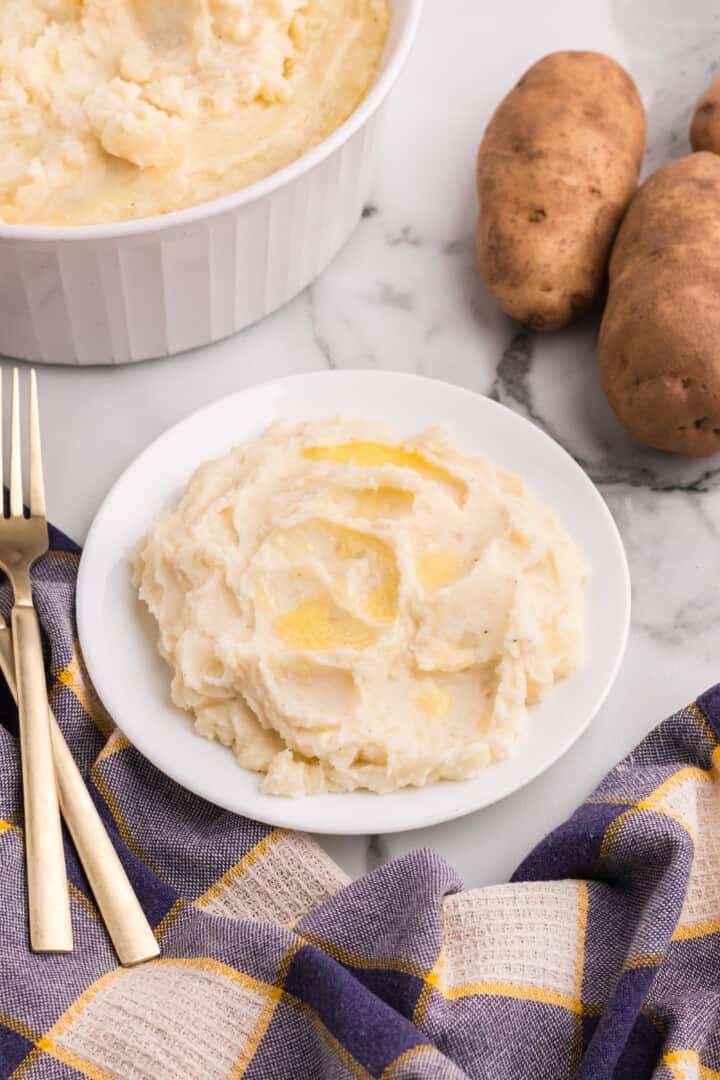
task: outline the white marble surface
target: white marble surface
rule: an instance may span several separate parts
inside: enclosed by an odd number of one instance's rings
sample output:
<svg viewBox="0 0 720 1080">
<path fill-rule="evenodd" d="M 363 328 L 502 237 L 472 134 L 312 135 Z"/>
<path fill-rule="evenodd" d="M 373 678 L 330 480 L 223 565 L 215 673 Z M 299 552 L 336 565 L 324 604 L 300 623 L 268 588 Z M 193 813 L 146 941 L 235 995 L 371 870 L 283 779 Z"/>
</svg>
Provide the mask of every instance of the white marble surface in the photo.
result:
<svg viewBox="0 0 720 1080">
<path fill-rule="evenodd" d="M 328 840 L 326 847 L 352 875 L 421 844 L 434 846 L 461 872 L 468 886 L 505 880 L 530 847 L 574 808 L 607 770 L 657 721 L 713 682 L 720 672 L 720 602 L 715 586 L 720 574 L 720 462 L 683 462 L 642 450 L 621 433 L 600 392 L 595 363 L 596 319 L 563 333 L 539 337 L 525 332 L 498 313 L 478 282 L 472 248 L 475 208 L 473 171 L 475 150 L 493 107 L 523 70 L 544 53 L 561 47 L 605 50 L 627 65 L 640 86 L 650 119 L 647 170 L 688 151 L 687 130 L 692 106 L 720 63 L 720 19 L 709 0 L 616 0 L 480 3 L 475 0 L 428 0 L 415 51 L 389 105 L 380 172 L 368 213 L 345 250 L 312 288 L 260 325 L 211 348 L 167 360 L 114 369 L 48 368 L 42 372 L 46 469 L 52 519 L 80 542 L 112 481 L 148 440 L 201 404 L 263 379 L 323 367 L 374 367 L 416 371 L 489 393 L 549 431 L 578 458 L 600 487 L 616 517 L 626 543 L 634 585 L 634 617 L 626 661 L 606 706 L 571 753 L 529 787 L 491 808 L 455 822 L 416 833 Z"/>
</svg>

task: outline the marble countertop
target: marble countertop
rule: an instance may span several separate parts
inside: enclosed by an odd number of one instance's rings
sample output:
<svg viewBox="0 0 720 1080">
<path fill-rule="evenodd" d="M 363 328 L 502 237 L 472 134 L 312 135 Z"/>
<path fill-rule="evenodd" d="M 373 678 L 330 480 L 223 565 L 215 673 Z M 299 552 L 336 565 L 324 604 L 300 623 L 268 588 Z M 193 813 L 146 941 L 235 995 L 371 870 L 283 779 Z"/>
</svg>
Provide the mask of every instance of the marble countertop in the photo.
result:
<svg viewBox="0 0 720 1080">
<path fill-rule="evenodd" d="M 545 429 L 578 459 L 605 496 L 622 532 L 633 577 L 634 611 L 628 652 L 617 683 L 589 730 L 560 762 L 525 789 L 488 809 L 443 826 L 406 834 L 326 839 L 325 847 L 353 876 L 421 844 L 436 847 L 459 871 L 469 886 L 505 880 L 532 845 L 571 812 L 609 768 L 659 720 L 715 681 L 720 670 L 720 602 L 713 587 L 720 576 L 720 461 L 685 462 L 641 449 L 621 432 L 601 394 L 595 362 L 596 317 L 562 333 L 541 336 L 526 332 L 500 314 L 484 293 L 475 269 L 472 238 L 475 221 L 474 162 L 476 149 L 493 108 L 520 74 L 544 53 L 564 47 L 605 50 L 627 66 L 638 83 L 648 111 L 649 131 L 646 171 L 688 151 L 687 130 L 693 105 L 715 74 L 720 56 L 720 16 L 705 0 L 659 0 L 651 6 L 631 0 L 598 0 L 589 5 L 563 0 L 546 5 L 520 0 L 491 5 L 469 0 L 428 0 L 415 50 L 389 104 L 379 171 L 371 203 L 351 241 L 316 283 L 284 309 L 240 335 L 197 352 L 123 368 L 91 369 L 47 368 L 41 372 L 49 511 L 57 524 L 80 542 L 108 488 L 137 452 L 165 428 L 198 407 L 225 394 L 266 379 L 319 368 L 378 367 L 423 373 L 489 394 Z"/>
</svg>

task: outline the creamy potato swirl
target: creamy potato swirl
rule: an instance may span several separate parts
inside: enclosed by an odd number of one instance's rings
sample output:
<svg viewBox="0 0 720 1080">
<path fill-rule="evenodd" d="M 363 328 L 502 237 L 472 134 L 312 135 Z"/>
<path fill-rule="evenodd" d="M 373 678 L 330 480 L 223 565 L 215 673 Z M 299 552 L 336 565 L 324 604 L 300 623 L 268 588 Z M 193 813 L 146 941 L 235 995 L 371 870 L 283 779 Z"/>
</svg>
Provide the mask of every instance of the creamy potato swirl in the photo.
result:
<svg viewBox="0 0 720 1080">
<path fill-rule="evenodd" d="M 335 130 L 356 108 L 375 79 L 389 24 L 388 0 L 1 0 L 0 21 L 0 221 L 73 225 L 139 218 L 183 208 L 237 190 L 292 162 Z"/>
<path fill-rule="evenodd" d="M 172 697 L 178 705 L 193 712 L 197 731 L 232 748 L 242 766 L 265 773 L 262 790 L 279 796 L 366 788 L 381 793 L 442 779 L 466 779 L 511 753 L 527 723 L 527 711 L 553 682 L 570 674 L 582 663 L 585 565 L 568 533 L 519 479 L 459 450 L 445 431 L 436 427 L 401 443 L 384 426 L 359 420 L 331 419 L 297 424 L 277 422 L 262 437 L 198 468 L 177 506 L 156 518 L 136 558 L 134 582 L 159 627 L 159 650 L 173 670 Z"/>
</svg>

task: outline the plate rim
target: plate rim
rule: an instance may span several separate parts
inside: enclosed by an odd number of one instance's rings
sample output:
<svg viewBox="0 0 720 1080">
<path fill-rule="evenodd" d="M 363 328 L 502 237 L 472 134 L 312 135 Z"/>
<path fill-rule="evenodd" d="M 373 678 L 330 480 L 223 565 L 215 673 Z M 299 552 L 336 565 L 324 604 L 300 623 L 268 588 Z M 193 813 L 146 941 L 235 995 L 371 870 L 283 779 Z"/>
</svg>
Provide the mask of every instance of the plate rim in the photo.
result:
<svg viewBox="0 0 720 1080">
<path fill-rule="evenodd" d="M 385 822 L 382 832 L 386 835 L 429 827 L 460 818 L 500 802 L 521 790 L 555 765 L 585 733 L 605 702 L 616 681 L 626 653 L 631 621 L 632 597 L 630 570 L 622 537 L 608 504 L 591 478 L 564 446 L 531 420 L 483 393 L 447 380 L 409 372 L 381 369 L 346 368 L 312 370 L 255 383 L 223 395 L 191 412 L 162 431 L 135 455 L 117 477 L 105 495 L 93 518 L 83 545 L 76 585 L 76 612 L 78 639 L 88 674 L 97 693 L 118 729 L 125 732 L 111 705 L 115 693 L 107 691 L 102 671 L 95 662 L 96 652 L 83 648 L 90 616 L 89 566 L 96 535 L 100 534 L 106 515 L 111 511 L 114 495 L 130 471 L 136 468 L 167 439 L 233 400 L 270 392 L 275 388 L 326 380 L 363 379 L 369 382 L 383 380 L 440 385 L 460 397 L 482 399 L 483 406 L 509 415 L 514 423 L 528 427 L 564 457 L 566 465 L 580 475 L 611 535 L 621 577 L 623 607 L 621 629 L 611 664 L 601 691 L 597 693 L 583 721 L 563 738 L 550 756 L 534 773 L 510 782 L 501 795 L 477 792 L 477 796 L 450 808 L 440 806 L 433 811 L 434 800 L 429 800 L 428 811 L 416 814 L 412 821 Z M 142 756 L 167 777 L 194 795 L 233 813 L 258 820 L 268 825 L 327 835 L 368 835 L 369 829 L 342 822 L 338 825 L 330 814 L 311 824 L 292 819 L 302 818 L 301 808 L 313 800 L 345 799 L 351 796 L 376 801 L 382 796 L 363 791 L 324 794 L 296 799 L 264 796 L 258 791 L 255 797 L 265 801 L 262 807 L 241 808 L 230 800 L 215 796 L 188 781 L 187 773 L 171 757 L 161 758 L 142 747 L 134 732 L 130 741 Z M 419 788 L 400 789 L 422 794 L 440 788 L 458 791 L 481 780 L 482 775 L 467 781 L 442 781 Z"/>
</svg>

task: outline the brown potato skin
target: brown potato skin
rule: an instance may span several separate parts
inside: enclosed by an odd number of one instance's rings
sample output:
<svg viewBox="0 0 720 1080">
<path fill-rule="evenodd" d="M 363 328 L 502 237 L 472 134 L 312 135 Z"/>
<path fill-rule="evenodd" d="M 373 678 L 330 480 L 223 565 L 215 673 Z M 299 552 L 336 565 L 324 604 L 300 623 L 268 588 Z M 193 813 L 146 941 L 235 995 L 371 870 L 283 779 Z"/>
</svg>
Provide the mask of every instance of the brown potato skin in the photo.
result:
<svg viewBox="0 0 720 1080">
<path fill-rule="evenodd" d="M 690 133 L 690 142 L 694 151 L 707 151 L 720 154 L 720 78 L 717 78 L 697 104 L 691 124 Z"/>
<path fill-rule="evenodd" d="M 655 448 L 700 458 L 720 451 L 720 196 L 720 156 L 701 151 L 669 163 L 647 179 L 634 198 L 618 234 L 609 265 L 609 294 L 599 336 L 600 379 L 611 405 L 622 425 L 641 441 Z"/>
<path fill-rule="evenodd" d="M 485 132 L 477 158 L 477 188 L 481 208 L 476 235 L 477 258 L 485 285 L 504 312 L 537 331 L 561 328 L 589 307 L 603 285 L 611 243 L 636 186 L 645 146 L 646 122 L 642 102 L 633 80 L 621 66 L 603 54 L 584 51 L 565 51 L 549 54 L 530 68 L 497 108 Z"/>
</svg>

